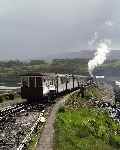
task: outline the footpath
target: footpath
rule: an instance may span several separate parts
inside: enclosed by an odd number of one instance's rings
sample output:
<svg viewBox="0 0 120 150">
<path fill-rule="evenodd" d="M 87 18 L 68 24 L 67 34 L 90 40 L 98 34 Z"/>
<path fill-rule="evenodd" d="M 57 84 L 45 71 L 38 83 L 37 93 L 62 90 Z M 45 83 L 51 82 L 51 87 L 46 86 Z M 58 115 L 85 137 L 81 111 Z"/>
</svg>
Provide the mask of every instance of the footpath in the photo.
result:
<svg viewBox="0 0 120 150">
<path fill-rule="evenodd" d="M 53 144 L 54 128 L 54 124 L 56 116 L 56 114 L 59 108 L 63 105 L 65 100 L 67 97 L 66 95 L 65 97 L 61 98 L 55 105 L 52 110 L 49 117 L 48 118 L 45 126 L 41 134 L 41 136 L 38 144 L 36 150 L 53 150 Z"/>
</svg>

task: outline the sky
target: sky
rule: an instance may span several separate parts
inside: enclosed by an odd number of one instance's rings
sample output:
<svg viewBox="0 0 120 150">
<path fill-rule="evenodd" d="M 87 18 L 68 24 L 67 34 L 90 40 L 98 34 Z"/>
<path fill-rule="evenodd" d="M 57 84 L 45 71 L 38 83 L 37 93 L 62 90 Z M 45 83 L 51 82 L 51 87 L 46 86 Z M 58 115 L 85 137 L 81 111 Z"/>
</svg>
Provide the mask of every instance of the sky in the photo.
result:
<svg viewBox="0 0 120 150">
<path fill-rule="evenodd" d="M 120 35 L 120 0 L 0 0 L 0 59 L 24 59 L 39 58 L 51 55 L 55 53 L 74 52 L 78 52 L 82 50 L 94 49 L 97 43 L 102 40 L 106 39 L 111 41 L 111 49 L 118 50 L 120 49 L 120 41 L 119 43 Z"/>
</svg>

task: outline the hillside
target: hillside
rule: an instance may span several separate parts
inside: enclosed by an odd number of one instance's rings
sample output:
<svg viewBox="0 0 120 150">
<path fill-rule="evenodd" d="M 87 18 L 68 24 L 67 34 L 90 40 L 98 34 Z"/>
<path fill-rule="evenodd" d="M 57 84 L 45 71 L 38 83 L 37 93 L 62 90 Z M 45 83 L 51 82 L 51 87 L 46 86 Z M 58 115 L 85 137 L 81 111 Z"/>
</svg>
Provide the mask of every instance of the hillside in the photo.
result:
<svg viewBox="0 0 120 150">
<path fill-rule="evenodd" d="M 114 60 L 110 62 L 107 62 L 101 66 L 95 69 L 94 74 L 108 76 L 108 77 L 111 76 L 117 76 L 115 77 L 120 76 L 120 60 Z"/>
<path fill-rule="evenodd" d="M 32 60 L 29 62 L 21 62 L 17 60 L 17 61 L 0 62 L 0 84 L 3 83 L 9 83 L 11 84 L 16 83 L 16 79 L 18 83 L 19 81 L 19 75 L 28 72 L 49 72 L 66 73 L 75 74 L 88 75 L 88 70 L 87 66 L 89 59 L 80 59 L 75 58 L 77 59 L 55 59 L 50 62 L 47 62 L 43 60 Z M 120 61 L 118 60 L 107 60 L 102 66 L 95 69 L 94 73 L 95 75 L 114 76 L 120 76 Z"/>
<path fill-rule="evenodd" d="M 81 50 L 78 52 L 69 52 L 59 53 L 52 55 L 50 55 L 44 59 L 72 59 L 76 58 L 83 59 L 91 59 L 94 55 L 95 50 Z M 109 55 L 107 59 L 110 60 L 119 60 L 120 58 L 120 50 L 112 50 Z"/>
</svg>

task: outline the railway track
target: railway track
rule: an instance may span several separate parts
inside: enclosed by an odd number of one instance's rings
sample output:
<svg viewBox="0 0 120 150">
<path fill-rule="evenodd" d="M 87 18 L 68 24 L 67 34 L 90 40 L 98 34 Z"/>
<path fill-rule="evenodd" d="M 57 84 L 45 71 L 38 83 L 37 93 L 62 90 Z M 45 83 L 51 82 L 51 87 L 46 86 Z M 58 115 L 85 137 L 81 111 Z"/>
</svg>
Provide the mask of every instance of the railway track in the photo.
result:
<svg viewBox="0 0 120 150">
<path fill-rule="evenodd" d="M 32 133 L 37 125 L 38 122 L 41 121 L 41 117 L 44 117 L 44 112 L 46 112 L 48 107 L 48 104 L 31 104 L 23 103 L 25 104 L 20 104 L 11 108 L 7 109 L 4 110 L 0 112 L 1 117 L 0 124 L 0 150 L 16 150 L 16 149 L 20 150 L 23 148 L 27 141 L 30 137 Z"/>
<path fill-rule="evenodd" d="M 25 103 L 21 103 L 13 106 L 10 106 L 0 111 L 0 121 L 4 121 L 2 120 L 4 119 L 8 116 L 15 113 L 20 111 L 25 107 Z"/>
<path fill-rule="evenodd" d="M 47 102 L 49 103 L 39 104 L 40 103 L 33 104 L 24 102 L 7 108 L 1 111 L 0 112 L 0 150 L 20 150 L 24 149 L 25 146 L 27 141 L 29 140 L 32 133 L 36 127 L 39 122 L 42 122 L 41 117 L 45 118 L 44 117 L 44 112 L 46 113 L 49 107 L 51 107 L 52 103 Z M 63 92 L 62 93 L 57 96 L 62 96 L 66 93 Z M 42 126 L 42 123 L 41 124 Z"/>
</svg>

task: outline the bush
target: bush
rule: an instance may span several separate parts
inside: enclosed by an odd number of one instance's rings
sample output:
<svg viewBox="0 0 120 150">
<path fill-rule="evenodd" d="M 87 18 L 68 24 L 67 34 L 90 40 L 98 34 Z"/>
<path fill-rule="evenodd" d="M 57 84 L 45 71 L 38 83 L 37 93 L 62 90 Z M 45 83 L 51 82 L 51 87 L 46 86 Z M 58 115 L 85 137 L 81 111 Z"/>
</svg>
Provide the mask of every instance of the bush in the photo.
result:
<svg viewBox="0 0 120 150">
<path fill-rule="evenodd" d="M 58 111 L 58 113 L 64 113 L 65 111 L 65 107 L 63 106 L 61 106 Z"/>
<path fill-rule="evenodd" d="M 112 136 L 110 140 L 110 144 L 117 148 L 120 148 L 120 136 L 114 135 L 116 136 Z"/>
</svg>

